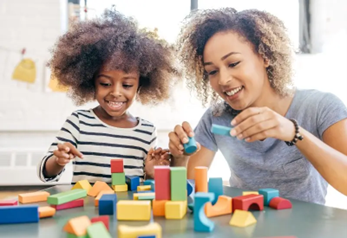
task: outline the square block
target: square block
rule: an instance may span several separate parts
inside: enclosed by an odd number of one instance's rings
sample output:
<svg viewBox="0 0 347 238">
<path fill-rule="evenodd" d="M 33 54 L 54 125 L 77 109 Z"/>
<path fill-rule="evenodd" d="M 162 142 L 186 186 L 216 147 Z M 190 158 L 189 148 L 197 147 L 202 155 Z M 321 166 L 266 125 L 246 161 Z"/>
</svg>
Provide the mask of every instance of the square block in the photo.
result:
<svg viewBox="0 0 347 238">
<path fill-rule="evenodd" d="M 128 189 L 129 191 L 133 191 L 137 190 L 137 188 L 140 184 L 140 177 L 136 176 L 126 176 L 126 184 L 128 185 Z"/>
<path fill-rule="evenodd" d="M 112 185 L 122 185 L 126 184 L 125 181 L 125 173 L 123 172 L 121 173 L 112 173 Z"/>
<path fill-rule="evenodd" d="M 187 209 L 187 201 L 167 201 L 165 204 L 165 218 L 168 219 L 181 219 L 185 216 Z"/>
<path fill-rule="evenodd" d="M 111 159 L 111 163 L 110 161 L 111 167 L 111 173 L 123 173 L 124 171 L 124 164 L 123 159 Z"/>
<path fill-rule="evenodd" d="M 99 215 L 112 215 L 116 214 L 117 202 L 117 195 L 115 194 L 103 194 L 99 201 Z"/>
<path fill-rule="evenodd" d="M 267 206 L 268 206 L 272 198 L 277 197 L 279 197 L 279 190 L 271 188 L 263 188 L 265 189 L 260 189 L 258 190 L 259 194 L 263 195 L 264 197 L 264 205 Z"/>
</svg>

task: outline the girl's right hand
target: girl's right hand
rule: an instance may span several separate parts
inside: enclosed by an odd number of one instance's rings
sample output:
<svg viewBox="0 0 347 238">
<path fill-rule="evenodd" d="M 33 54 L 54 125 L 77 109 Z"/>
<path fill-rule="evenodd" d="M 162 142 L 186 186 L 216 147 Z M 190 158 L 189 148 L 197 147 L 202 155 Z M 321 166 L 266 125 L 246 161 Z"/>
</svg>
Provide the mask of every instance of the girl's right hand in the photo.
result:
<svg viewBox="0 0 347 238">
<path fill-rule="evenodd" d="M 198 151 L 199 151 L 201 147 L 199 143 L 197 142 L 196 141 L 197 146 L 197 150 L 194 153 L 188 154 L 184 151 L 184 144 L 188 143 L 189 140 L 188 137 L 194 137 L 194 133 L 193 130 L 188 122 L 183 122 L 182 125 L 176 125 L 173 131 L 169 133 L 169 147 L 171 154 L 175 157 L 180 157 L 189 155 L 190 156 L 194 154 Z"/>
<path fill-rule="evenodd" d="M 80 158 L 84 158 L 83 157 L 82 153 L 77 150 L 71 143 L 67 142 L 65 142 L 65 143 L 57 145 L 58 149 L 53 152 L 53 153 L 56 158 L 56 163 L 61 166 L 64 166 L 70 162 L 70 160 L 74 159 L 76 156 Z"/>
</svg>

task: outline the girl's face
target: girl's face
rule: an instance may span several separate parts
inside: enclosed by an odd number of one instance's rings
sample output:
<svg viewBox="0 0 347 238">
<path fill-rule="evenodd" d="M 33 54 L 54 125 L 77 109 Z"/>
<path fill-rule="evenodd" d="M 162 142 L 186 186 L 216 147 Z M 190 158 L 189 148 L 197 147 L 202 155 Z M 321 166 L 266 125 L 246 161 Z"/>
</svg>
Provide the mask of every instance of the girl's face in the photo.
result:
<svg viewBox="0 0 347 238">
<path fill-rule="evenodd" d="M 267 76 L 266 69 L 268 65 L 261 56 L 255 53 L 252 44 L 246 41 L 234 32 L 230 31 L 217 33 L 208 40 L 205 46 L 203 54 L 203 62 L 205 71 L 207 74 L 212 88 L 235 110 L 242 110 L 251 106 L 260 106 L 266 101 L 265 96 L 272 90 Z"/>
<path fill-rule="evenodd" d="M 97 74 L 95 82 L 96 94 L 96 99 L 100 105 L 103 110 L 111 117 L 115 117 L 116 118 L 124 115 L 133 102 L 135 98 L 139 85 L 139 74 L 137 71 L 126 73 L 121 70 L 113 70 L 107 71 L 103 66 L 98 74 Z"/>
</svg>

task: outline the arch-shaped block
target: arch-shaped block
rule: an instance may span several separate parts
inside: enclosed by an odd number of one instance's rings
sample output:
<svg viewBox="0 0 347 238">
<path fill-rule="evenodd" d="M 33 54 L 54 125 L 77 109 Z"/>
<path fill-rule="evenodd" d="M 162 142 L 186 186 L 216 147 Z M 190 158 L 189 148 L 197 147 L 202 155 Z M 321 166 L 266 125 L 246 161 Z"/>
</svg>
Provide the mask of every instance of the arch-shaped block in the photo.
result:
<svg viewBox="0 0 347 238">
<path fill-rule="evenodd" d="M 236 209 L 241 210 L 248 211 L 249 209 L 254 210 L 258 210 L 262 211 L 264 206 L 264 199 L 263 195 L 248 194 L 250 195 L 235 197 L 232 199 L 232 211 L 233 213 Z"/>
<path fill-rule="evenodd" d="M 223 196 L 219 196 L 216 204 L 212 206 L 212 204 L 211 203 L 207 203 L 205 206 L 205 213 L 207 217 L 212 217 L 224 215 L 229 214 L 231 214 L 232 210 L 232 198 L 227 196 L 221 195 Z"/>
<path fill-rule="evenodd" d="M 215 224 L 210 220 L 206 217 L 204 207 L 207 202 L 212 202 L 214 198 L 214 194 L 212 193 L 203 193 L 199 192 L 195 194 L 194 205 L 194 230 L 198 232 L 209 232 L 213 231 Z"/>
</svg>

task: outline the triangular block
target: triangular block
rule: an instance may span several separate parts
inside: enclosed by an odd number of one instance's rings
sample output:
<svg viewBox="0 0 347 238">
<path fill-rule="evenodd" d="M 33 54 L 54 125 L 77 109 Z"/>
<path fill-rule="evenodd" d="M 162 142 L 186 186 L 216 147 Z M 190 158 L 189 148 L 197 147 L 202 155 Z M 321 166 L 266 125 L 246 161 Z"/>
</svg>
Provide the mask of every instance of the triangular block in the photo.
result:
<svg viewBox="0 0 347 238">
<path fill-rule="evenodd" d="M 71 234 L 73 234 L 77 236 L 81 236 L 86 234 L 87 232 L 87 227 L 91 225 L 91 222 L 88 216 L 81 216 L 79 217 L 73 218 L 69 220 L 67 224 L 65 225 L 64 230 L 65 231 Z"/>
<path fill-rule="evenodd" d="M 113 191 L 111 187 L 107 185 L 107 183 L 101 181 L 97 181 L 89 191 L 88 194 L 89 196 L 96 197 L 100 192 L 101 191 Z"/>
<path fill-rule="evenodd" d="M 257 222 L 255 218 L 251 212 L 247 211 L 239 210 L 235 210 L 235 211 L 229 223 L 232 226 L 242 227 L 246 227 L 250 225 L 254 224 Z"/>
<path fill-rule="evenodd" d="M 86 190 L 87 194 L 92 187 L 88 180 L 80 180 L 82 181 L 78 181 L 72 188 L 72 190 L 75 189 L 82 189 Z"/>
</svg>

